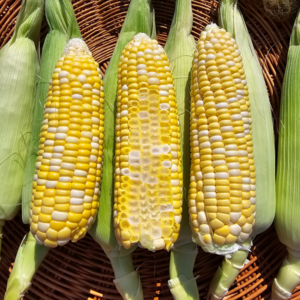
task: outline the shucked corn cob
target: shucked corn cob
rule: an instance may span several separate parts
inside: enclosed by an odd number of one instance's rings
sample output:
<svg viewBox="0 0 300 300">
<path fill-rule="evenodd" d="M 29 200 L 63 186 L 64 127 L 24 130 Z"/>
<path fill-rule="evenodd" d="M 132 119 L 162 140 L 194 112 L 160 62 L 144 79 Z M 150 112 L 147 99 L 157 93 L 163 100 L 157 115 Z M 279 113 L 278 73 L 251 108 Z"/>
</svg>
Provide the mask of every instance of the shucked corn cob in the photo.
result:
<svg viewBox="0 0 300 300">
<path fill-rule="evenodd" d="M 43 125 L 41 129 L 39 149 L 33 185 L 33 193 L 30 208 L 30 228 L 38 243 L 43 244 L 48 247 L 54 247 L 64 245 L 70 240 L 74 242 L 83 237 L 94 221 L 98 206 L 99 188 L 101 179 L 102 167 L 104 120 L 103 108 L 104 96 L 100 71 L 85 43 L 80 39 L 71 39 L 65 49 L 62 57 L 58 62 L 55 67 L 48 93 L 45 108 Z"/>
<path fill-rule="evenodd" d="M 247 83 L 241 56 L 235 41 L 228 32 L 213 25 L 209 25 L 202 33 L 195 52 L 192 71 L 191 94 L 191 157 L 192 161 L 191 170 L 191 180 L 189 194 L 189 200 L 191 224 L 197 241 L 205 251 L 220 253 L 229 253 L 237 250 L 236 241 L 240 243 L 246 240 L 251 233 L 255 222 L 255 171 L 251 130 L 251 117 Z"/>
<path fill-rule="evenodd" d="M 141 246 L 153 251 L 165 248 L 169 250 L 177 239 L 180 226 L 182 207 L 182 183 L 179 122 L 174 86 L 168 59 L 163 49 L 155 40 L 151 40 L 146 34 L 140 33 L 134 37 L 122 52 L 118 72 L 118 87 L 116 133 L 115 193 L 114 220 L 115 231 L 118 241 L 126 248 L 130 248 L 132 244 L 140 242 Z"/>
</svg>

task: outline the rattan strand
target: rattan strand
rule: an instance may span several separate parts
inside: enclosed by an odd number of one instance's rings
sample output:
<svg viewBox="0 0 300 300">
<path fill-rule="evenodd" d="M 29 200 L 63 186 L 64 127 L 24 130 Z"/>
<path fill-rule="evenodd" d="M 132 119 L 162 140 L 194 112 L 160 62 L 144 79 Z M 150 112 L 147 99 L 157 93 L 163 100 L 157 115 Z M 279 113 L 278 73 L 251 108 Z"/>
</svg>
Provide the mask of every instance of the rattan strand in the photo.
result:
<svg viewBox="0 0 300 300">
<path fill-rule="evenodd" d="M 39 299 L 43 300 L 60 299 L 81 300 L 90 298 L 95 300 L 104 299 L 121 299 L 112 282 L 114 277 L 109 261 L 100 247 L 89 236 L 75 244 L 70 243 L 66 246 L 51 251 L 34 277 L 32 287 L 23 300 L 34 300 Z M 276 23 L 265 16 L 262 5 L 259 0 L 252 1 L 240 0 L 240 7 L 244 16 L 262 67 L 267 84 L 273 111 L 275 133 L 277 138 L 279 119 L 280 95 L 284 72 L 288 47 L 288 40 L 292 26 L 291 22 Z M 97 61 L 98 61 L 104 74 L 110 59 L 127 11 L 129 0 L 115 0 L 95 1 L 73 0 L 73 5 L 82 34 Z M 226 300 L 259 299 L 270 299 L 271 283 L 286 253 L 284 246 L 279 242 L 273 226 L 268 231 L 256 238 L 252 251 L 249 255 L 249 263 L 242 269 L 238 278 L 231 288 Z M 169 254 L 163 250 L 153 253 L 146 250 L 139 249 L 134 252 L 134 263 L 141 277 L 146 300 L 150 299 L 171 300 L 172 298 L 167 285 L 168 273 Z M 20 214 L 12 221 L 7 222 L 4 228 L 4 234 L 0 267 L 0 298 L 3 298 L 10 267 L 14 259 L 19 245 L 24 235 L 28 231 L 28 226 L 22 225 Z M 197 282 L 201 299 L 205 298 L 209 283 L 222 258 L 215 255 L 206 254 L 200 248 L 194 271 L 195 275 L 199 275 Z M 218 2 L 213 0 L 192 0 L 194 18 L 193 35 L 197 39 L 205 26 L 212 21 L 216 22 Z M 8 41 L 13 32 L 16 16 L 20 6 L 21 0 L 0 0 L 0 48 Z M 171 22 L 175 4 L 175 0 L 152 0 L 156 13 L 157 39 L 164 46 Z M 300 299 L 300 285 L 293 293 L 292 300 Z M 43 22 L 42 37 L 47 33 L 47 25 Z M 91 289 L 104 296 L 100 298 L 92 295 Z"/>
</svg>

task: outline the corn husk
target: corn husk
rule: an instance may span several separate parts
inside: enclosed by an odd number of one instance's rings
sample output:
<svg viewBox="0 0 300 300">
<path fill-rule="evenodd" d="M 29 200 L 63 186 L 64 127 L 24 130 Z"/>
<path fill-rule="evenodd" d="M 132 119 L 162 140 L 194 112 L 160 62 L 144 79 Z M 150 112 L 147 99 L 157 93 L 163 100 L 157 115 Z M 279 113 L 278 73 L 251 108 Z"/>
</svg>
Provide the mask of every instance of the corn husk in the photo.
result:
<svg viewBox="0 0 300 300">
<path fill-rule="evenodd" d="M 254 240 L 255 236 L 269 228 L 273 221 L 275 213 L 276 200 L 275 185 L 275 152 L 274 135 L 271 110 L 268 94 L 262 71 L 243 17 L 237 6 L 237 0 L 221 0 L 219 8 L 219 26 L 230 32 L 236 41 L 242 56 L 247 83 L 249 91 L 249 97 L 251 105 L 252 133 L 254 156 L 256 171 L 256 208 L 255 225 L 250 239 Z M 250 251 L 251 244 L 251 240 L 246 240 L 242 245 L 244 249 L 238 251 L 242 251 L 231 257 L 227 255 L 222 265 L 215 275 L 211 283 L 209 293 L 210 299 L 222 299 L 225 295 L 238 274 L 238 270 L 244 265 L 247 257 L 247 251 Z"/>
<path fill-rule="evenodd" d="M 13 219 L 21 207 L 20 203 L 23 180 L 31 133 L 35 91 L 39 69 L 39 40 L 40 28 L 44 10 L 44 1 L 40 0 L 23 0 L 18 16 L 14 33 L 9 42 L 4 46 L 0 52 L 0 129 L 1 127 L 0 136 L 1 143 L 0 150 L 0 169 L 1 173 L 0 194 L 0 227 L 4 226 L 4 221 Z"/>
<path fill-rule="evenodd" d="M 34 111 L 32 132 L 28 158 L 25 171 L 24 185 L 22 191 L 22 219 L 25 224 L 29 224 L 29 218 L 30 204 L 32 193 L 32 185 L 39 144 L 39 137 L 41 126 L 42 126 L 44 105 L 46 101 L 49 85 L 55 65 L 61 56 L 66 45 L 69 39 L 74 38 L 81 37 L 80 31 L 78 26 L 70 0 L 56 0 L 52 1 L 46 1 L 46 17 L 50 30 L 45 39 L 41 61 L 41 68 L 39 76 L 39 80 L 37 86 L 35 107 Z"/>
<path fill-rule="evenodd" d="M 50 30 L 46 37 L 44 44 L 41 61 L 41 66 L 37 88 L 32 130 L 29 155 L 27 162 L 25 174 L 25 179 L 22 192 L 22 215 L 24 224 L 29 222 L 29 214 L 32 191 L 32 184 L 39 143 L 39 139 L 40 129 L 42 125 L 44 109 L 49 83 L 56 63 L 61 56 L 66 45 L 69 39 L 75 37 L 80 37 L 80 33 L 70 0 L 47 0 L 45 13 Z M 25 236 L 19 248 L 11 275 L 8 280 L 7 289 L 5 296 L 5 300 L 20 300 L 30 287 L 32 278 L 43 260 L 49 252 L 49 248 L 38 244 L 33 236 L 29 233 L 28 238 Z"/>
<path fill-rule="evenodd" d="M 197 245 L 193 243 L 191 230 L 189 224 L 188 206 L 187 202 L 188 194 L 190 171 L 190 112 L 190 76 L 193 57 L 195 49 L 195 41 L 191 33 L 193 20 L 192 9 L 190 0 L 177 0 L 172 23 L 165 47 L 166 53 L 169 59 L 175 86 L 180 126 L 181 136 L 182 169 L 183 175 L 183 199 L 181 228 L 178 239 L 171 251 L 170 264 L 170 279 L 168 283 L 169 287 L 174 299 L 182 300 L 186 299 L 199 299 L 197 284 L 193 274 L 194 265 L 198 251 Z"/>
<path fill-rule="evenodd" d="M 113 222 L 113 212 L 114 196 L 113 192 L 114 164 L 114 153 L 115 139 L 114 134 L 116 107 L 117 85 L 117 75 L 118 65 L 121 54 L 121 52 L 130 41 L 137 33 L 142 32 L 150 36 L 156 35 L 155 29 L 154 12 L 152 8 L 150 0 L 132 0 L 129 6 L 127 14 L 114 51 L 104 77 L 104 83 L 105 101 L 104 105 L 105 117 L 105 132 L 103 168 L 102 180 L 100 196 L 100 204 L 97 218 L 89 232 L 92 236 L 100 245 L 110 260 L 114 270 L 115 278 L 114 282 L 123 299 L 130 300 L 143 300 L 143 293 L 139 277 L 133 266 L 132 259 L 132 252 L 136 249 L 136 245 L 127 250 L 119 245 L 115 236 Z"/>
<path fill-rule="evenodd" d="M 277 174 L 277 201 L 275 221 L 275 228 L 280 241 L 287 246 L 288 254 L 284 260 L 278 274 L 274 280 L 272 290 L 272 300 L 288 299 L 296 286 L 300 283 L 300 230 L 298 222 L 299 218 L 300 200 L 299 179 L 300 181 L 299 162 L 299 125 L 300 99 L 299 76 L 298 72 L 300 65 L 300 15 L 298 11 L 298 15 L 295 21 L 291 37 L 283 86 L 281 100 L 280 124 L 279 133 L 278 155 Z"/>
</svg>

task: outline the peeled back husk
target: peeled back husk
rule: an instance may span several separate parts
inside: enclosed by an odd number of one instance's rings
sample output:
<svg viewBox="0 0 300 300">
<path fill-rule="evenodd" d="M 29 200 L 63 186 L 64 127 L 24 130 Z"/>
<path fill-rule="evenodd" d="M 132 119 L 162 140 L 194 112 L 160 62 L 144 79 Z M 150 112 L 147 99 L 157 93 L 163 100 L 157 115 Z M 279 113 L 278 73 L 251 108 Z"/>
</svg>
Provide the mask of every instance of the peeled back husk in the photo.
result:
<svg viewBox="0 0 300 300">
<path fill-rule="evenodd" d="M 173 77 L 175 87 L 179 118 L 181 137 L 182 168 L 183 178 L 183 194 L 181 227 L 178 239 L 171 251 L 169 273 L 170 271 L 170 279 L 168 283 L 169 287 L 174 299 L 199 299 L 198 288 L 193 272 L 194 265 L 198 251 L 197 246 L 192 240 L 192 235 L 189 220 L 187 197 L 189 184 L 190 170 L 190 128 L 189 124 L 190 120 L 190 76 L 195 45 L 194 37 L 191 34 L 193 20 L 191 0 L 177 0 L 173 19 L 167 41 L 165 47 L 165 51 L 168 56 Z"/>
<path fill-rule="evenodd" d="M 284 260 L 278 274 L 274 280 L 272 288 L 272 300 L 281 300 L 290 298 L 293 291 L 300 282 L 300 228 L 299 224 L 300 194 L 299 184 L 300 178 L 300 162 L 299 158 L 300 146 L 299 126 L 300 100 L 299 73 L 300 63 L 300 14 L 298 13 L 291 36 L 286 68 L 283 85 L 281 100 L 280 122 L 278 150 L 277 179 L 277 201 L 275 221 L 275 228 L 280 241 L 287 247 L 288 255 Z"/>
<path fill-rule="evenodd" d="M 259 62 L 243 17 L 237 6 L 237 0 L 221 0 L 219 6 L 219 26 L 231 33 L 239 48 L 243 61 L 249 92 L 249 97 L 251 105 L 252 134 L 256 175 L 256 212 L 254 229 L 249 239 L 243 243 L 244 249 L 238 251 L 231 257 L 226 257 L 212 280 L 209 291 L 209 295 L 210 299 L 221 299 L 227 294 L 228 290 L 246 261 L 247 257 L 247 251 L 249 251 L 255 236 L 268 229 L 274 220 L 276 202 L 275 183 L 275 153 L 274 134 L 271 109 L 267 90 L 260 64 Z"/>
</svg>

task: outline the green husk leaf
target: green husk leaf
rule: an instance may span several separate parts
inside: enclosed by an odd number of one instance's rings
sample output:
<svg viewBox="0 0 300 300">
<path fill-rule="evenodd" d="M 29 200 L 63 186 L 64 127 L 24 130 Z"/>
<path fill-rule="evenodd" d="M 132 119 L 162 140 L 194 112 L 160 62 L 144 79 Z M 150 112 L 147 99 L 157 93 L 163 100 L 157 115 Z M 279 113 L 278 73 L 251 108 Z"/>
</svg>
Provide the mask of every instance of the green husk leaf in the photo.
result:
<svg viewBox="0 0 300 300">
<path fill-rule="evenodd" d="M 274 136 L 271 109 L 267 90 L 262 71 L 243 17 L 237 6 L 237 0 L 221 0 L 219 8 L 219 25 L 232 34 L 232 36 L 236 41 L 242 56 L 247 83 L 249 91 L 249 97 L 251 105 L 252 133 L 254 156 L 256 171 L 256 213 L 254 229 L 250 237 L 254 239 L 256 235 L 266 230 L 272 223 L 274 218 L 276 201 L 275 186 L 275 153 Z M 225 258 L 221 267 L 214 276 L 210 286 L 209 294 L 212 299 L 222 299 L 235 279 L 238 274 L 238 270 L 233 266 L 236 264 L 241 266 L 246 261 L 247 246 L 246 249 L 239 250 L 229 258 Z M 242 246 L 246 245 L 245 241 Z"/>
<path fill-rule="evenodd" d="M 183 207 L 181 227 L 178 239 L 171 251 L 170 264 L 170 275 L 169 286 L 174 299 L 199 299 L 197 284 L 193 274 L 193 268 L 198 251 L 197 246 L 193 243 L 191 229 L 189 223 L 188 204 L 187 204 L 190 170 L 190 113 L 190 76 L 194 52 L 196 47 L 194 38 L 191 34 L 193 19 L 191 4 L 191 0 L 177 0 L 173 20 L 165 47 L 165 50 L 169 60 L 176 90 L 181 136 L 182 169 L 183 175 Z"/>
<path fill-rule="evenodd" d="M 0 169 L 1 173 L 0 196 L 0 220 L 4 221 L 13 219 L 20 208 L 22 186 L 31 133 L 35 91 L 39 69 L 39 57 L 37 51 L 39 44 L 39 35 L 44 9 L 44 0 L 23 0 L 21 8 L 19 12 L 14 33 L 10 41 L 4 46 L 0 52 L 0 129 L 0 138 L 2 142 L 0 149 Z"/>
<path fill-rule="evenodd" d="M 25 236 L 20 245 L 15 261 L 12 272 L 9 277 L 6 292 L 3 300 L 18 300 L 22 298 L 30 287 L 32 278 L 49 251 L 49 248 L 37 244 L 35 239 L 30 233 Z"/>
<path fill-rule="evenodd" d="M 225 257 L 221 265 L 215 273 L 210 285 L 207 299 L 213 300 L 217 300 L 222 299 L 227 293 L 230 287 L 235 280 L 238 275 L 240 271 L 243 267 L 247 259 L 248 254 L 252 245 L 251 238 L 249 238 L 242 244 L 245 248 L 244 250 L 240 250 L 234 253 L 233 253 L 231 257 Z"/>
<path fill-rule="evenodd" d="M 41 67 L 37 87 L 34 113 L 33 120 L 32 132 L 27 163 L 26 165 L 24 182 L 22 192 L 22 219 L 25 224 L 29 223 L 30 204 L 32 193 L 32 185 L 39 144 L 39 136 L 42 123 L 44 117 L 43 112 L 49 86 L 49 82 L 51 79 L 55 65 L 61 56 L 66 45 L 69 39 L 81 37 L 80 32 L 70 0 L 47 0 L 45 12 L 49 28 L 49 32 L 46 37 L 43 48 L 41 60 Z"/>
<path fill-rule="evenodd" d="M 277 201 L 275 221 L 275 228 L 280 241 L 287 246 L 288 254 L 282 265 L 278 274 L 273 282 L 272 295 L 272 300 L 288 299 L 294 289 L 300 282 L 300 230 L 298 222 L 299 218 L 300 201 L 300 193 L 299 182 L 300 178 L 299 165 L 299 154 L 300 148 L 299 129 L 300 97 L 299 76 L 298 71 L 300 67 L 300 15 L 298 11 L 298 15 L 295 21 L 291 37 L 286 69 L 284 78 L 281 101 L 278 153 L 277 176 Z"/>
<path fill-rule="evenodd" d="M 238 45 L 243 61 L 249 93 L 249 97 L 251 105 L 252 133 L 254 156 L 256 171 L 256 213 L 254 230 L 251 235 L 254 239 L 255 236 L 269 228 L 273 221 L 275 214 L 276 199 L 275 184 L 275 152 L 274 135 L 270 102 L 262 71 L 249 34 L 245 23 L 241 13 L 237 7 L 237 0 L 223 0 L 220 2 L 219 15 L 219 25 L 229 31 L 235 39 Z"/>
<path fill-rule="evenodd" d="M 127 14 L 114 51 L 104 77 L 104 83 L 105 101 L 104 105 L 105 117 L 105 123 L 104 142 L 105 148 L 103 162 L 103 169 L 100 198 L 100 204 L 96 220 L 89 232 L 100 245 L 110 259 L 113 267 L 116 279 L 116 285 L 123 299 L 143 299 L 140 281 L 138 275 L 132 276 L 132 282 L 130 285 L 122 283 L 122 279 L 127 280 L 126 276 L 134 271 L 131 255 L 134 250 L 137 246 L 135 245 L 127 250 L 119 245 L 115 236 L 113 222 L 113 210 L 114 200 L 113 191 L 114 187 L 113 183 L 114 173 L 115 119 L 117 87 L 117 73 L 119 60 L 122 51 L 132 38 L 132 37 L 141 32 L 145 33 L 150 37 L 155 32 L 154 13 L 150 0 L 132 0 L 129 6 Z M 136 292 L 131 289 L 135 286 L 137 290 Z"/>
</svg>

